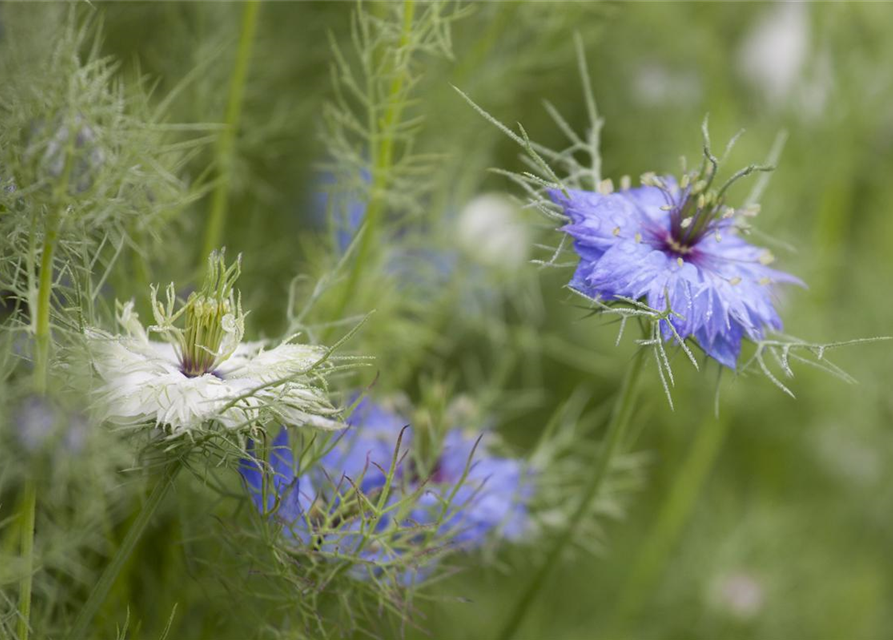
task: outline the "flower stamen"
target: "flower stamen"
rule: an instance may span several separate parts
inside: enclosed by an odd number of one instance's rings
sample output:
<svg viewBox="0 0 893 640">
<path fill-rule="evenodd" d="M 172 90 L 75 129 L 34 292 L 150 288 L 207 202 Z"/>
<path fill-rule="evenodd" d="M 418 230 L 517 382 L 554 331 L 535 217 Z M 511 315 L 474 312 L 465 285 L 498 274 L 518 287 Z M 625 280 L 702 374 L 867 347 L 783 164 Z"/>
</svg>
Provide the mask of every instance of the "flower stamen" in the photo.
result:
<svg viewBox="0 0 893 640">
<path fill-rule="evenodd" d="M 186 377 L 196 377 L 212 372 L 236 350 L 244 334 L 244 314 L 241 307 L 241 299 L 234 286 L 241 269 L 241 256 L 228 268 L 225 263 L 225 251 L 213 251 L 209 257 L 207 274 L 201 290 L 192 293 L 180 309 L 174 312 L 176 296 L 173 283 L 167 288 L 167 305 L 160 304 L 157 299 L 157 288 L 152 289 L 152 305 L 156 324 L 149 329 L 165 335 L 175 348 L 180 364 L 180 370 Z M 185 314 L 185 330 L 174 325 L 178 319 Z"/>
</svg>

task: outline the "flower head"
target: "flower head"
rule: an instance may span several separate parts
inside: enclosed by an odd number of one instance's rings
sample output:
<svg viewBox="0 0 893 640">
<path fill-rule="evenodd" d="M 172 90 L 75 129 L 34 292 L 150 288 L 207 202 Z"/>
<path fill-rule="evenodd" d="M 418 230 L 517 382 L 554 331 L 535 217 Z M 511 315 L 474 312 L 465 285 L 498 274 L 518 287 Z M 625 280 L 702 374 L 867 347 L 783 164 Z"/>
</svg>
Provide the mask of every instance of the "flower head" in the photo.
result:
<svg viewBox="0 0 893 640">
<path fill-rule="evenodd" d="M 240 470 L 255 505 L 261 514 L 270 517 L 282 526 L 282 533 L 290 542 L 310 546 L 319 551 L 337 556 L 353 555 L 361 561 L 351 572 L 356 577 L 363 578 L 371 571 L 376 572 L 393 562 L 400 564 L 400 539 L 408 541 L 414 534 L 403 532 L 390 511 L 379 516 L 370 512 L 367 505 L 376 501 L 385 483 L 385 469 L 391 465 L 394 443 L 374 442 L 364 439 L 355 440 L 353 446 L 339 452 L 334 450 L 309 469 L 301 469 L 294 456 L 288 430 L 283 428 L 271 444 L 268 464 L 263 464 L 257 456 L 253 442 L 249 442 L 250 457 L 241 461 Z M 414 580 L 415 570 L 401 571 L 400 581 L 405 582 Z M 374 536 L 388 536 L 391 544 L 383 545 L 374 540 Z M 388 498 L 388 507 L 400 498 L 396 492 Z M 367 475 L 369 469 L 379 469 L 382 473 Z M 391 448 L 385 463 L 385 446 Z M 385 466 L 371 460 L 380 458 Z M 364 454 L 366 443 L 372 447 Z M 363 496 L 357 496 L 357 487 Z"/>
<path fill-rule="evenodd" d="M 287 429 L 283 428 L 272 443 L 269 464 L 269 470 L 271 478 L 270 486 L 265 489 L 263 468 L 256 459 L 243 459 L 240 464 L 240 473 L 245 480 L 251 497 L 260 513 L 275 513 L 278 519 L 285 524 L 289 533 L 306 544 L 311 539 L 310 530 L 305 524 L 305 514 L 309 514 L 314 501 L 314 490 L 309 477 L 304 477 L 297 473 L 297 469 L 289 440 Z M 255 458 L 255 449 L 253 441 L 248 442 L 248 452 Z"/>
<path fill-rule="evenodd" d="M 37 395 L 28 395 L 13 406 L 12 414 L 12 424 L 20 442 L 29 453 L 36 453 L 50 444 L 59 446 L 61 450 L 71 454 L 79 453 L 83 448 L 87 436 L 88 424 L 86 418 L 81 412 L 60 405 L 49 398 Z"/>
<path fill-rule="evenodd" d="M 395 475 L 403 475 L 403 463 L 408 453 L 409 429 L 400 437 L 406 422 L 401 416 L 383 405 L 364 399 L 355 408 L 345 430 L 340 433 L 331 448 L 322 455 L 318 464 L 306 471 L 298 468 L 294 462 L 287 430 L 283 428 L 272 444 L 269 469 L 272 474 L 272 489 L 276 492 L 267 499 L 266 512 L 275 512 L 278 518 L 291 529 L 298 528 L 309 534 L 301 517 L 314 501 L 313 487 L 317 487 L 320 510 L 334 513 L 341 508 L 340 519 L 354 508 L 341 498 L 354 494 L 354 487 L 358 488 L 366 498 L 374 498 L 384 487 L 391 467 L 395 460 L 395 451 L 399 441 L 400 449 L 397 453 Z M 263 510 L 264 502 L 256 496 L 262 486 L 263 477 L 257 459 L 242 460 L 242 473 L 255 496 L 258 508 Z M 275 508 L 274 498 L 280 499 L 282 507 Z M 298 491 L 293 487 L 303 487 L 298 498 Z M 252 443 L 249 452 L 255 457 Z"/>
<path fill-rule="evenodd" d="M 449 430 L 426 478 L 419 473 L 420 465 L 410 458 L 411 433 L 401 415 L 367 399 L 358 404 L 348 428 L 315 467 L 302 471 L 294 466 L 285 430 L 275 440 L 268 470 L 273 476 L 266 489 L 273 492 L 264 501 L 262 467 L 256 459 L 245 459 L 241 469 L 257 506 L 263 513 L 271 513 L 284 524 L 293 539 L 304 542 L 313 539 L 323 549 L 360 548 L 360 557 L 368 562 L 380 563 L 392 560 L 399 546 L 359 545 L 364 524 L 354 495 L 355 487 L 365 496 L 360 504 L 379 499 L 393 466 L 392 487 L 386 503 L 392 505 L 409 495 L 418 495 L 409 517 L 398 520 L 391 511 L 375 523 L 375 532 L 390 528 L 412 546 L 420 544 L 419 527 L 433 527 L 439 536 L 450 539 L 468 548 L 482 545 L 491 533 L 498 532 L 506 539 L 518 540 L 527 529 L 526 503 L 531 496 L 533 487 L 520 462 L 495 456 L 490 451 L 489 440 L 479 447 L 478 438 L 458 429 Z M 324 525 L 338 522 L 337 532 Z M 277 455 L 276 450 L 286 450 L 285 455 Z M 325 523 L 315 532 L 316 523 Z"/>
<path fill-rule="evenodd" d="M 614 193 L 609 187 L 599 192 L 550 190 L 550 199 L 561 207 L 571 222 L 562 229 L 571 236 L 581 259 L 571 282 L 573 288 L 590 297 L 610 300 L 617 297 L 644 299 L 653 309 L 664 310 L 669 306 L 674 313 L 670 320 L 681 339 L 693 337 L 707 354 L 729 368 L 735 367 L 743 338 L 761 340 L 766 329 L 780 330 L 782 324 L 774 306 L 774 285 L 781 283 L 802 284 L 798 278 L 767 266 L 775 259 L 769 251 L 747 243 L 739 234 L 744 226 L 735 219 L 757 213 L 757 208 L 732 209 L 725 204 L 725 191 L 734 180 L 757 168 L 742 170 L 718 190 L 710 189 L 716 165 L 711 170 L 683 175 L 681 181 L 645 174 L 642 188 L 624 188 Z M 665 326 L 664 336 L 670 338 L 673 333 Z"/>
<path fill-rule="evenodd" d="M 348 189 L 339 189 L 338 176 L 331 171 L 322 173 L 319 178 L 314 200 L 314 210 L 317 217 L 322 220 L 330 220 L 334 232 L 335 246 L 339 254 L 346 252 L 364 220 L 367 208 L 368 192 L 371 187 L 372 177 L 368 169 L 364 167 L 358 171 L 359 180 Z"/>
<path fill-rule="evenodd" d="M 494 531 L 507 540 L 520 540 L 528 528 L 527 503 L 534 493 L 530 475 L 519 460 L 494 455 L 492 451 L 493 434 L 476 435 L 456 427 L 446 434 L 442 449 L 429 480 L 429 488 L 423 500 L 423 508 L 417 511 L 416 516 L 421 522 L 433 520 L 443 505 L 448 506 L 441 530 L 454 533 L 454 540 L 466 547 L 481 546 Z"/>
<path fill-rule="evenodd" d="M 37 162 L 36 175 L 44 181 L 52 182 L 64 177 L 71 195 L 77 195 L 90 189 L 106 160 L 106 154 L 99 142 L 95 129 L 85 119 L 82 114 L 76 113 L 72 118 L 58 114 L 48 123 L 41 118 L 32 123 L 24 154 L 25 162 Z"/>
<path fill-rule="evenodd" d="M 233 286 L 238 274 L 239 262 L 227 269 L 222 252 L 210 256 L 208 273 L 203 287 L 178 308 L 173 285 L 167 290 L 167 305 L 159 303 L 153 289 L 153 306 L 156 323 L 147 330 L 165 336 L 166 342 L 151 341 L 131 302 L 119 306 L 117 320 L 125 333 L 113 336 L 93 329 L 89 335 L 94 365 L 100 379 L 98 393 L 106 408 L 105 418 L 118 424 L 131 425 L 149 423 L 169 427 L 175 433 L 193 430 L 215 421 L 228 428 L 250 427 L 272 419 L 293 425 L 308 425 L 324 428 L 339 428 L 341 424 L 328 417 L 335 413 L 319 383 L 319 375 L 324 372 L 327 351 L 319 346 L 295 344 L 287 340 L 274 346 L 264 341 L 242 342 L 245 315 Z"/>
<path fill-rule="evenodd" d="M 364 398 L 357 404 L 348 422 L 348 427 L 341 433 L 333 447 L 323 456 L 321 463 L 335 483 L 339 483 L 344 479 L 357 483 L 362 491 L 367 494 L 380 490 L 384 484 L 392 463 L 396 462 L 395 472 L 402 476 L 404 463 L 409 451 L 412 432 L 407 428 L 400 440 L 400 451 L 394 453 L 399 434 L 409 422 L 389 407 Z"/>
</svg>

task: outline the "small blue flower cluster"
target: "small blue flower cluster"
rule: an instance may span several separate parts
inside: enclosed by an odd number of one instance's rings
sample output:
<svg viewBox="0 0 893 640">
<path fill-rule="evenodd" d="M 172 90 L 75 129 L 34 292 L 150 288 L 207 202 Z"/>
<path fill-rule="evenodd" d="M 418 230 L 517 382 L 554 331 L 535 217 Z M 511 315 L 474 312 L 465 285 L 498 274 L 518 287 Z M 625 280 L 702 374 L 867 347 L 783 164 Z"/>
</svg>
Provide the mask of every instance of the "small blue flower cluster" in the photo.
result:
<svg viewBox="0 0 893 640">
<path fill-rule="evenodd" d="M 427 478 L 421 475 L 411 453 L 413 434 L 403 417 L 365 398 L 358 404 L 352 416 L 351 425 L 311 469 L 304 473 L 294 459 L 287 429 L 282 429 L 272 444 L 266 489 L 264 467 L 252 453 L 252 458 L 242 460 L 241 471 L 257 508 L 282 523 L 285 534 L 295 541 L 331 553 L 352 553 L 371 564 L 388 562 L 396 552 L 377 544 L 362 544 L 363 536 L 375 535 L 397 525 L 411 538 L 431 530 L 466 550 L 482 546 L 491 535 L 518 541 L 529 527 L 527 505 L 534 491 L 531 477 L 520 461 L 492 455 L 485 437 L 471 436 L 459 427 L 448 430 Z M 372 532 L 350 497 L 357 490 L 375 504 L 384 488 L 392 465 L 394 469 L 392 493 L 387 498 L 388 506 L 408 495 L 416 495 L 404 522 L 396 523 L 393 515 L 386 515 L 377 521 Z M 331 523 L 337 521 L 339 526 L 316 527 L 319 522 Z"/>
</svg>

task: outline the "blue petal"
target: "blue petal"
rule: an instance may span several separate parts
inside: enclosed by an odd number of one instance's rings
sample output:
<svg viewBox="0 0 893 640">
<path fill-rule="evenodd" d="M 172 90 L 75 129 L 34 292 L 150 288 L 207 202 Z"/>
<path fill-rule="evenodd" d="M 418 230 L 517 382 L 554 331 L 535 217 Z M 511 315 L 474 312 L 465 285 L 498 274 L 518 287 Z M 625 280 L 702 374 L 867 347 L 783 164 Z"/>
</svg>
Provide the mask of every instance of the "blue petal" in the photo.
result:
<svg viewBox="0 0 893 640">
<path fill-rule="evenodd" d="M 351 425 L 340 436 L 333 448 L 323 456 L 321 463 L 336 484 L 344 477 L 359 483 L 362 491 L 367 492 L 382 487 L 386 479 L 385 473 L 389 470 L 394 459 L 395 451 L 400 434 L 407 422 L 403 417 L 373 402 L 367 398 L 359 403 L 349 421 Z M 403 435 L 398 460 L 404 459 L 410 443 L 411 433 L 407 428 Z"/>
</svg>

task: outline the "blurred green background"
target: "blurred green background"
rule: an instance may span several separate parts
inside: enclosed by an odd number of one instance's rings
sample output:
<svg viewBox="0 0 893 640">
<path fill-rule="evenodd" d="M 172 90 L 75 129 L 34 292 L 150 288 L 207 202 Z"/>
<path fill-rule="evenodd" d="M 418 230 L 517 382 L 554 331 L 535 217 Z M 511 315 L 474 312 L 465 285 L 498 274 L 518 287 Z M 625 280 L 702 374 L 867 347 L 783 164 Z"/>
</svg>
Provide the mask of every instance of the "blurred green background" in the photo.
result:
<svg viewBox="0 0 893 640">
<path fill-rule="evenodd" d="M 775 249 L 781 268 L 803 278 L 810 288 L 786 291 L 780 308 L 787 332 L 815 343 L 891 334 L 893 259 L 893 7 L 880 3 L 576 3 L 555 1 L 470 3 L 470 13 L 451 24 L 453 58 L 421 55 L 412 113 L 424 117 L 417 147 L 443 156 L 433 187 L 429 219 L 481 192 L 513 190 L 506 178 L 487 172 L 488 167 L 521 168 L 517 147 L 471 110 L 449 85 L 456 85 L 505 124 L 522 123 L 532 139 L 552 147 L 565 144 L 541 103 L 548 98 L 578 131 L 587 123 L 571 33 L 581 34 L 604 127 L 602 150 L 604 176 L 678 170 L 678 156 L 699 157 L 701 120 L 707 112 L 718 148 L 741 127 L 748 129 L 731 156 L 733 166 L 763 160 L 780 130 L 789 133 L 785 151 L 762 201 L 759 230 L 796 250 Z M 639 595 L 636 609 L 618 629 L 616 609 L 676 478 L 688 468 L 690 446 L 698 431 L 718 424 L 712 416 L 716 371 L 677 366 L 676 410 L 669 411 L 653 368 L 646 373 L 631 448 L 647 453 L 646 480 L 619 521 L 608 521 L 598 556 L 579 551 L 552 574 L 522 629 L 523 638 L 716 638 L 866 640 L 893 637 L 893 469 L 891 346 L 879 342 L 830 354 L 860 381 L 853 387 L 804 366 L 789 384 L 798 397 L 791 400 L 760 376 L 724 377 L 720 420 L 729 429 L 690 514 Z M 332 96 L 330 39 L 348 42 L 353 2 L 267 2 L 262 7 L 237 148 L 226 246 L 247 256 L 243 287 L 256 333 L 280 331 L 287 275 L 311 268 L 320 226 L 313 216 L 314 165 L 324 157 L 320 109 Z M 503 343 L 480 350 L 487 328 L 447 327 L 406 380 L 452 372 L 460 389 L 474 386 L 469 370 L 489 371 L 499 352 L 515 355 L 505 388 L 536 401 L 501 408 L 500 431 L 520 448 L 532 443 L 556 405 L 582 384 L 595 407 L 614 393 L 631 345 L 614 346 L 615 328 L 585 318 L 563 287 L 571 272 L 529 268 L 527 276 L 543 297 L 538 314 L 512 310 Z M 221 122 L 242 8 L 238 3 L 92 3 L 104 22 L 104 51 L 119 58 L 123 76 L 146 75 L 162 97 L 196 69 L 202 69 L 174 103 L 176 121 Z M 410 638 L 491 638 L 539 558 L 536 544 L 505 550 L 495 568 L 469 560 L 458 575 L 428 588 L 418 600 L 420 631 L 406 630 Z M 193 606 L 169 588 L 144 594 L 143 610 L 160 612 L 145 630 L 161 627 L 174 602 L 181 602 L 172 637 L 187 638 L 213 627 L 214 603 Z M 156 280 L 196 260 L 196 255 L 172 255 L 157 264 Z M 204 219 L 199 215 L 176 220 L 178 235 L 197 238 Z M 400 360 L 399 345 L 386 344 L 376 356 Z M 541 240 L 555 243 L 544 223 L 531 216 Z M 7 4 L 3 11 L 38 10 Z"/>
</svg>

